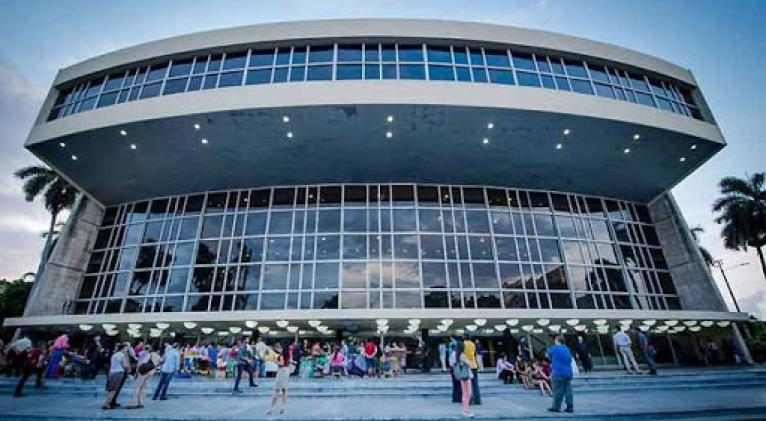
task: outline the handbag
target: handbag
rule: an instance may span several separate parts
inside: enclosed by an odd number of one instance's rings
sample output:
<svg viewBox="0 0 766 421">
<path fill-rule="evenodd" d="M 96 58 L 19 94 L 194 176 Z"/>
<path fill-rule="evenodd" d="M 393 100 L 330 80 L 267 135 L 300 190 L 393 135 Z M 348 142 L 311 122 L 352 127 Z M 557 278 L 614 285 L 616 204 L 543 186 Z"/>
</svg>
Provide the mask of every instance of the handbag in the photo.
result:
<svg viewBox="0 0 766 421">
<path fill-rule="evenodd" d="M 140 375 L 144 375 L 148 373 L 152 370 L 155 369 L 155 365 L 152 359 L 151 358 L 146 362 L 137 366 L 137 371 Z"/>
<path fill-rule="evenodd" d="M 464 362 L 459 362 L 453 366 L 453 374 L 456 379 L 461 381 L 468 380 L 472 378 L 472 373 L 468 365 Z"/>
<path fill-rule="evenodd" d="M 579 368 L 574 358 L 572 358 L 571 361 L 571 369 L 573 377 L 579 375 Z"/>
</svg>

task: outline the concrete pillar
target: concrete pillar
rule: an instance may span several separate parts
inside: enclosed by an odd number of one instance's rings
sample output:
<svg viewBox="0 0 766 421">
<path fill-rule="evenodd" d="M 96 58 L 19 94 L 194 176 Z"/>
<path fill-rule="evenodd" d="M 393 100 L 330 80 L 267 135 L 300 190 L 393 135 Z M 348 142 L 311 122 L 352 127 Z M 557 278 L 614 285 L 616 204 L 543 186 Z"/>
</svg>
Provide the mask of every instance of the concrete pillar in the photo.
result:
<svg viewBox="0 0 766 421">
<path fill-rule="evenodd" d="M 98 204 L 83 195 L 79 198 L 74 207 L 65 226 L 59 236 L 57 242 L 50 255 L 41 278 L 35 280 L 35 285 L 25 307 L 24 316 L 55 315 L 65 314 L 65 305 L 75 299 L 83 274 L 86 269 L 90 253 L 93 246 L 104 211 Z"/>
<path fill-rule="evenodd" d="M 687 225 L 670 192 L 659 197 L 649 204 L 649 212 L 656 229 L 658 237 L 683 309 L 688 310 L 729 311 L 718 289 L 710 272 L 706 266 L 697 245 L 692 238 Z"/>
<path fill-rule="evenodd" d="M 739 349 L 742 357 L 745 363 L 749 365 L 753 365 L 754 361 L 748 347 L 747 343 L 744 339 L 737 324 L 732 322 L 733 339 L 736 345 Z"/>
<path fill-rule="evenodd" d="M 680 363 L 679 362 L 670 334 L 666 332 L 666 336 L 671 353 L 673 361 L 674 364 L 678 365 Z"/>
</svg>

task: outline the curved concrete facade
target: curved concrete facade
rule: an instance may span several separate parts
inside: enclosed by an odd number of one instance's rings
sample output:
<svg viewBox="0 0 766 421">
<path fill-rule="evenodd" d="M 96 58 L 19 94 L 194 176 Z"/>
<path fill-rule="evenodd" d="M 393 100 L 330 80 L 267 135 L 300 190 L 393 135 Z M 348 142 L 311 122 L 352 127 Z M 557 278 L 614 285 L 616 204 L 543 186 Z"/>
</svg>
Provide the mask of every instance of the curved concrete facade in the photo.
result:
<svg viewBox="0 0 766 421">
<path fill-rule="evenodd" d="M 601 59 L 608 62 L 620 63 L 639 69 L 643 69 L 681 81 L 689 85 L 697 86 L 690 71 L 662 59 L 613 45 L 549 32 L 508 26 L 469 22 L 433 20 L 393 19 L 344 19 L 338 20 L 300 21 L 246 26 L 203 32 L 168 38 L 123 49 L 87 60 L 61 70 L 53 84 L 57 86 L 85 76 L 119 66 L 150 60 L 179 53 L 198 53 L 226 47 L 243 46 L 258 43 L 271 43 L 289 41 L 307 41 L 323 39 L 358 39 L 379 38 L 427 40 L 434 39 L 474 42 L 478 41 L 533 48 Z"/>
<path fill-rule="evenodd" d="M 240 27 L 169 38 L 105 54 L 61 70 L 25 145 L 98 202 L 110 204 L 151 197 L 233 187 L 281 185 L 299 182 L 316 183 L 393 181 L 442 182 L 560 190 L 647 202 L 665 192 L 726 144 L 688 70 L 651 56 L 606 44 L 540 31 L 476 23 L 421 20 L 367 20 L 363 19 L 281 23 Z M 293 42 L 367 42 L 371 41 L 461 42 L 565 55 L 573 59 L 586 59 L 672 80 L 688 87 L 703 118 L 694 118 L 634 103 L 572 92 L 499 84 L 442 82 L 430 80 L 337 80 L 249 85 L 167 95 L 116 104 L 45 121 L 62 87 L 87 77 L 185 54 L 200 54 L 254 46 L 265 47 Z M 281 138 L 286 126 L 271 124 L 282 115 L 294 116 L 289 129 L 301 146 L 281 151 L 281 172 L 294 175 L 290 178 L 264 174 L 257 183 L 248 175 L 249 162 L 211 160 L 240 175 L 143 190 L 136 187 L 153 185 L 157 176 L 143 176 L 155 168 L 178 169 L 181 162 L 198 160 L 197 152 L 173 144 L 174 140 L 189 143 L 199 141 L 200 136 L 215 137 L 218 154 L 237 156 L 246 140 L 237 137 L 243 133 L 257 133 L 256 142 Z M 447 154 L 442 162 L 460 162 L 465 155 L 459 139 L 492 137 L 491 156 L 474 155 L 486 168 L 473 175 L 456 170 L 446 179 L 402 177 L 402 174 L 433 173 L 415 163 L 387 172 L 372 161 L 381 155 L 377 145 L 369 145 L 369 152 L 341 141 L 356 138 L 365 143 L 384 136 L 386 128 L 379 123 L 387 115 L 399 115 L 395 137 L 401 144 L 389 147 L 389 159 L 438 144 Z M 338 156 L 361 156 L 355 178 L 330 172 L 300 158 L 321 154 L 326 145 L 306 141 L 308 134 L 334 139 Z M 109 166 L 115 178 L 132 182 L 119 191 L 102 177 L 93 177 L 93 163 L 123 155 L 125 142 L 152 155 L 127 155 Z M 634 151 L 631 164 L 582 170 L 594 148 L 607 151 L 598 161 L 617 164 L 627 150 Z M 456 127 L 425 120 L 400 124 L 417 110 L 427 110 L 442 119 L 460 118 Z M 551 146 L 561 142 L 563 130 L 574 134 L 565 159 L 547 159 Z M 651 169 L 654 175 L 636 182 L 633 174 L 645 167 Z M 337 125 L 359 128 L 347 133 L 323 132 Z M 563 171 L 568 178 L 560 183 L 545 175 Z M 327 109 L 348 110 L 329 122 Z M 183 180 L 199 179 L 180 170 L 176 178 Z M 509 168 L 519 169 L 510 179 L 502 176 Z M 533 166 L 524 164 L 530 155 L 540 160 Z M 481 129 L 489 123 L 498 125 L 492 133 Z M 254 148 L 284 148 L 267 142 Z M 204 122 L 201 133 L 187 128 Z M 479 166 L 478 162 L 458 165 L 468 168 Z M 163 135 L 163 130 L 172 130 L 172 138 Z M 130 139 L 116 134 L 129 131 Z M 630 142 L 641 135 L 642 143 Z M 670 164 L 681 159 L 684 165 Z"/>
</svg>

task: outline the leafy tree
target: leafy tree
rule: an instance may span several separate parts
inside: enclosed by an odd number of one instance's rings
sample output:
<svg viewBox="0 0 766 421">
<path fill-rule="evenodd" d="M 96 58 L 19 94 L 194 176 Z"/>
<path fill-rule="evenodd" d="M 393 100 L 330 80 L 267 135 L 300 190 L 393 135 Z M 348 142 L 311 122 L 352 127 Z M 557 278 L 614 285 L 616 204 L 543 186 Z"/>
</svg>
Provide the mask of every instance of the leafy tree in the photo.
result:
<svg viewBox="0 0 766 421">
<path fill-rule="evenodd" d="M 10 281 L 4 279 L 0 281 L 0 336 L 6 341 L 10 339 L 13 334 L 14 330 L 2 327 L 1 326 L 5 319 L 9 317 L 17 317 L 23 314 L 26 301 L 31 290 L 32 282 L 26 282 L 22 279 L 18 279 Z"/>
<path fill-rule="evenodd" d="M 23 167 L 15 172 L 16 177 L 25 181 L 22 188 L 26 201 L 33 202 L 37 197 L 42 196 L 46 208 L 51 216 L 48 230 L 45 236 L 45 241 L 37 273 L 39 279 L 50 254 L 55 234 L 56 218 L 65 209 L 71 208 L 77 198 L 78 190 L 70 184 L 56 172 L 45 166 L 37 166 Z"/>
<path fill-rule="evenodd" d="M 759 257 L 764 276 L 766 280 L 766 263 L 762 249 L 766 243 L 766 192 L 764 184 L 766 174 L 761 172 L 744 179 L 733 177 L 724 177 L 719 184 L 722 196 L 713 203 L 713 211 L 719 213 L 714 222 L 723 225 L 721 233 L 726 248 L 737 250 L 745 250 L 749 247 L 755 248 Z"/>
<path fill-rule="evenodd" d="M 713 257 L 709 251 L 705 247 L 700 244 L 700 235 L 704 232 L 704 228 L 698 225 L 691 228 L 690 232 L 693 239 L 698 246 L 700 252 L 707 266 L 712 266 L 714 261 Z"/>
</svg>

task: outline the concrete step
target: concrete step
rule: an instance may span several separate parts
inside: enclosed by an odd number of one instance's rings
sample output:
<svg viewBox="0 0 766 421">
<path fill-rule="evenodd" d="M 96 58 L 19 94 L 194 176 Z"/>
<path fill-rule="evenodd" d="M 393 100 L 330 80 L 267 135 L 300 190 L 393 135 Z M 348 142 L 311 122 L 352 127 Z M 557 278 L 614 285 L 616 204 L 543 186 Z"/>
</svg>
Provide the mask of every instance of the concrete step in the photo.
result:
<svg viewBox="0 0 766 421">
<path fill-rule="evenodd" d="M 312 383 L 292 382 L 290 386 L 290 396 L 312 398 L 335 397 L 371 397 L 380 396 L 395 397 L 399 396 L 406 397 L 418 396 L 422 397 L 450 395 L 451 385 L 447 384 L 402 388 L 397 385 L 379 384 L 348 384 L 341 386 Z M 575 393 L 643 392 L 650 391 L 722 389 L 766 388 L 766 383 L 758 379 L 733 381 L 711 381 L 699 383 L 687 382 L 660 382 L 650 385 L 633 384 L 575 385 Z M 27 393 L 43 395 L 77 395 L 100 396 L 105 394 L 103 382 L 89 385 L 49 385 L 43 389 L 27 388 Z M 170 394 L 178 396 L 228 396 L 233 394 L 232 387 L 234 383 L 211 385 L 204 388 L 180 382 L 171 383 Z M 497 381 L 481 383 L 481 394 L 487 396 L 505 396 L 529 394 L 536 394 L 536 390 L 525 390 L 519 384 L 503 385 Z M 262 382 L 258 388 L 249 388 L 246 383 L 241 385 L 242 392 L 236 395 L 242 397 L 269 397 L 272 390 L 273 382 Z M 133 390 L 133 383 L 128 380 L 123 389 L 123 393 L 131 394 Z M 9 384 L 0 385 L 0 393 L 11 393 L 13 386 Z"/>
<path fill-rule="evenodd" d="M 510 421 L 514 420 L 575 421 L 650 421 L 671 419 L 676 420 L 735 421 L 763 420 L 766 415 L 766 406 L 676 411 L 645 411 L 602 414 L 595 413 L 575 414 L 558 414 L 542 413 L 538 415 L 523 414 L 515 415 L 511 413 L 500 415 L 496 414 L 484 415 L 478 410 L 474 420 Z M 166 415 L 159 417 L 121 411 L 112 411 L 92 416 L 77 416 L 77 421 L 199 421 L 203 419 L 196 415 Z M 320 418 L 324 421 L 348 421 L 352 420 L 377 421 L 460 421 L 467 419 L 458 413 L 440 414 L 436 417 L 426 414 L 410 414 L 405 416 L 395 415 L 374 415 L 362 417 L 345 417 L 341 416 Z M 43 415 L 29 414 L 14 414 L 1 417 L 6 421 L 72 421 L 71 416 L 57 416 L 50 414 Z M 294 421 L 315 421 L 319 419 L 308 414 L 295 416 L 294 411 L 287 416 L 279 417 Z M 227 416 L 205 416 L 204 421 L 224 421 L 266 418 L 259 416 L 251 418 L 234 418 Z"/>
</svg>

